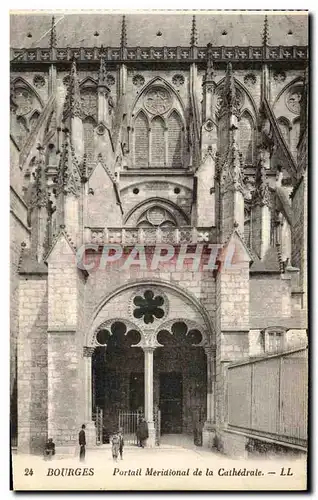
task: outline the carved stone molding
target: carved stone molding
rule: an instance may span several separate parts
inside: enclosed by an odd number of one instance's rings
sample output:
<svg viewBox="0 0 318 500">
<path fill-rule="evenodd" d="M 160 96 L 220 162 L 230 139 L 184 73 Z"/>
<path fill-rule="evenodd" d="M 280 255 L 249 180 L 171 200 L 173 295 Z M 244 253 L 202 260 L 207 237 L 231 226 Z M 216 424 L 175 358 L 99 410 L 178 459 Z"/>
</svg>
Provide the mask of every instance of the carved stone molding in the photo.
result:
<svg viewBox="0 0 318 500">
<path fill-rule="evenodd" d="M 95 345 L 94 347 L 87 346 L 84 346 L 83 349 L 83 357 L 92 357 L 93 354 L 95 349 Z"/>
</svg>

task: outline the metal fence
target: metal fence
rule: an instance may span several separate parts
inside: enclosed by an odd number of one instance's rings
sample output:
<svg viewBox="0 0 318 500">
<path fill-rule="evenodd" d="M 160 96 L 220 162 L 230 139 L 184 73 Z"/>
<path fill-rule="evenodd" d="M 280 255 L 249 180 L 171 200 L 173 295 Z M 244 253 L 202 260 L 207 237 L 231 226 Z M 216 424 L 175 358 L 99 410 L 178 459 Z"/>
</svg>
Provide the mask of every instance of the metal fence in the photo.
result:
<svg viewBox="0 0 318 500">
<path fill-rule="evenodd" d="M 137 445 L 137 438 L 136 433 L 139 420 L 142 413 L 137 411 L 119 411 L 119 428 L 122 428 L 124 437 L 125 444 L 133 445 Z M 155 439 L 156 445 L 160 445 L 161 423 L 161 417 L 160 410 L 155 409 L 154 412 Z"/>
<path fill-rule="evenodd" d="M 140 412 L 123 411 L 119 411 L 119 427 L 123 429 L 123 432 L 125 444 L 137 445 L 137 439 L 136 435 L 138 420 L 139 422 Z"/>
<path fill-rule="evenodd" d="M 233 364 L 228 367 L 228 383 L 227 404 L 228 424 L 229 428 L 236 429 L 246 433 L 258 435 L 280 441 L 302 446 L 306 446 L 307 442 L 308 375 L 308 348 L 302 348 L 295 350 L 245 362 Z"/>
</svg>

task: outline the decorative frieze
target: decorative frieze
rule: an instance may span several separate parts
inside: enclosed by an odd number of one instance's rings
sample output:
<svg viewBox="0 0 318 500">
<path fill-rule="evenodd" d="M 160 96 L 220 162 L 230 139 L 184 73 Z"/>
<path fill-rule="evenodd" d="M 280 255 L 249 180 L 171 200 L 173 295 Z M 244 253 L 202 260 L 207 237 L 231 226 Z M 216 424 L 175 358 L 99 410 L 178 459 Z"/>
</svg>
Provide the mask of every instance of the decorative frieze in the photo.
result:
<svg viewBox="0 0 318 500">
<path fill-rule="evenodd" d="M 11 59 L 13 64 L 17 64 L 21 62 L 45 63 L 70 61 L 75 57 L 77 62 L 94 63 L 99 60 L 101 55 L 108 61 L 119 62 L 123 60 L 128 61 L 158 61 L 162 60 L 167 61 L 196 61 L 200 62 L 206 58 L 207 51 L 206 46 L 202 47 L 196 47 L 196 50 L 190 50 L 194 47 L 164 47 L 125 47 L 124 51 L 120 47 L 71 48 L 44 49 L 38 48 L 19 49 L 11 48 Z M 241 61 L 245 62 L 256 61 L 296 61 L 308 59 L 308 46 L 266 46 L 224 47 L 213 47 L 211 54 L 213 60 L 222 62 L 233 61 Z"/>
<path fill-rule="evenodd" d="M 185 243 L 193 244 L 200 243 L 216 243 L 216 233 L 214 229 L 201 229 L 193 227 L 187 227 L 173 228 L 169 227 L 147 228 L 102 228 L 86 227 L 85 234 L 85 243 L 92 243 L 101 245 L 109 243 L 112 244 L 119 244 L 130 245 L 141 244 L 150 245 L 160 243 L 180 244 Z"/>
</svg>

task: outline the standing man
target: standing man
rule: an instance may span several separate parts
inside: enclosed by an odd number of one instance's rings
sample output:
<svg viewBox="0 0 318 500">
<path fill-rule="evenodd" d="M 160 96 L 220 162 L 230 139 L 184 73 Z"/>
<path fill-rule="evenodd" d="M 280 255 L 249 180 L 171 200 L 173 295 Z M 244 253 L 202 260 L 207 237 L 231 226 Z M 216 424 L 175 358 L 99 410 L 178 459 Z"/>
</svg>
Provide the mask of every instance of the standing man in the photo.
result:
<svg viewBox="0 0 318 500">
<path fill-rule="evenodd" d="M 79 457 L 81 462 L 85 461 L 85 455 L 86 439 L 85 430 L 85 426 L 83 423 L 82 428 L 79 433 L 79 439 L 80 451 L 80 455 Z"/>
<path fill-rule="evenodd" d="M 144 448 L 146 439 L 148 439 L 149 435 L 148 434 L 148 425 L 146 421 L 143 417 L 140 417 L 139 423 L 138 423 L 136 435 L 137 435 L 137 442 L 138 446 Z"/>
</svg>

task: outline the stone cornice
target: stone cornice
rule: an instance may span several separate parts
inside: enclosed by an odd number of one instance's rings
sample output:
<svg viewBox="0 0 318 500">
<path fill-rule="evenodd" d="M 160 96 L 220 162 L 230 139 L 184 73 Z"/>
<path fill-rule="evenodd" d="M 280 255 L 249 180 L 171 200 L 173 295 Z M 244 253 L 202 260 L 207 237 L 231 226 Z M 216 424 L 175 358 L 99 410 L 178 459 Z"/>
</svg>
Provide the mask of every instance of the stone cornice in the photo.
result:
<svg viewBox="0 0 318 500">
<path fill-rule="evenodd" d="M 105 61 L 112 61 L 117 63 L 126 62 L 142 61 L 147 62 L 152 61 L 156 62 L 160 61 L 171 62 L 179 61 L 184 62 L 198 62 L 206 61 L 207 57 L 207 46 L 201 47 L 163 47 L 114 47 L 100 48 L 96 47 L 88 48 L 78 47 L 80 48 L 31 48 L 23 49 L 11 48 L 10 53 L 11 64 L 16 64 L 21 62 L 34 63 L 38 62 L 53 63 L 58 63 L 72 60 L 72 58 L 76 58 L 78 62 L 93 63 L 100 62 L 100 56 L 102 52 Z M 239 61 L 243 62 L 256 61 L 268 61 L 272 62 L 281 61 L 291 62 L 292 61 L 304 61 L 308 60 L 308 46 L 237 46 L 231 47 L 217 46 L 212 48 L 211 53 L 211 57 L 214 62 L 220 62 Z"/>
</svg>

